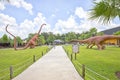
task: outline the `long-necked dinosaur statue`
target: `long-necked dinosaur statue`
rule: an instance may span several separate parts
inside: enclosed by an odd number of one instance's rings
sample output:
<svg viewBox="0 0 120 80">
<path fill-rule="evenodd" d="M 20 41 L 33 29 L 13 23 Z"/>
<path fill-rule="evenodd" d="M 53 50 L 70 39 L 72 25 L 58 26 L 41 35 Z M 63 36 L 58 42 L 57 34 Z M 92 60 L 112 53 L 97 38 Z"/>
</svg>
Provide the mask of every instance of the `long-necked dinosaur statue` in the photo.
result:
<svg viewBox="0 0 120 80">
<path fill-rule="evenodd" d="M 112 35 L 105 35 L 101 36 L 97 36 L 91 37 L 87 39 L 83 40 L 71 40 L 71 42 L 76 42 L 89 44 L 87 46 L 87 48 L 92 48 L 95 44 L 99 50 L 105 49 L 103 48 L 105 47 L 104 44 L 106 40 L 116 39 L 120 39 L 120 36 Z"/>
<path fill-rule="evenodd" d="M 36 44 L 35 42 L 37 41 L 37 40 L 43 26 L 47 24 L 42 24 L 38 32 L 38 33 L 35 34 L 28 42 L 23 48 L 18 48 L 16 47 L 17 43 L 16 42 L 16 38 L 13 34 L 9 32 L 7 28 L 8 28 L 9 25 L 6 26 L 6 30 L 10 35 L 14 37 L 14 49 L 17 50 L 23 50 L 29 48 L 27 47 L 34 48 Z"/>
</svg>

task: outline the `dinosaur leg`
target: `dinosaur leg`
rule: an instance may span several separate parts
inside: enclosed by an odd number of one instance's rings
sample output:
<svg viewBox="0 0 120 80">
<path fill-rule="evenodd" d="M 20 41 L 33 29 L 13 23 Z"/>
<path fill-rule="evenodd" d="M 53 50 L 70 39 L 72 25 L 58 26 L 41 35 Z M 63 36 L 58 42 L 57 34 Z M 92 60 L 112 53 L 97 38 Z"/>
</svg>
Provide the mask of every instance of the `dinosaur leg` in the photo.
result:
<svg viewBox="0 0 120 80">
<path fill-rule="evenodd" d="M 34 45 L 30 45 L 30 49 L 34 48 L 35 46 Z"/>
<path fill-rule="evenodd" d="M 30 43 L 30 48 L 34 48 L 35 47 L 35 43 L 36 42 L 32 41 Z"/>
<path fill-rule="evenodd" d="M 101 50 L 105 49 L 104 42 L 105 41 L 101 41 L 99 44 L 101 45 Z"/>
<path fill-rule="evenodd" d="M 105 45 L 104 46 L 103 44 L 102 49 L 105 49 Z"/>
<path fill-rule="evenodd" d="M 105 47 L 104 43 L 100 43 L 102 47 L 101 49 L 103 49 L 101 50 L 105 49 Z"/>
<path fill-rule="evenodd" d="M 98 48 L 98 50 L 102 50 L 102 45 L 98 42 L 96 42 L 96 44 Z"/>
<path fill-rule="evenodd" d="M 101 50 L 101 45 L 99 44 L 97 44 L 98 50 Z"/>
<path fill-rule="evenodd" d="M 96 45 L 94 44 L 93 44 L 89 47 L 91 48 Z"/>
<path fill-rule="evenodd" d="M 88 49 L 91 44 L 88 44 L 87 46 L 87 50 Z"/>
</svg>

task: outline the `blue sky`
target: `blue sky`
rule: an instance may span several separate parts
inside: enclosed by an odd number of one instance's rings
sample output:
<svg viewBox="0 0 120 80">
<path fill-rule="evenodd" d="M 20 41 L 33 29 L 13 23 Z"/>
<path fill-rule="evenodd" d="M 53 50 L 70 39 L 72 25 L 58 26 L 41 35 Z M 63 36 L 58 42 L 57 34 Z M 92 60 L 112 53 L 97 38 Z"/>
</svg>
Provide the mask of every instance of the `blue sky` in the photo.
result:
<svg viewBox="0 0 120 80">
<path fill-rule="evenodd" d="M 16 36 L 21 36 L 19 37 L 24 38 L 28 37 L 28 34 L 31 33 L 36 33 L 39 29 L 41 24 L 45 23 L 48 24 L 44 27 L 43 28 L 42 32 L 52 32 L 55 34 L 59 33 L 61 34 L 73 31 L 73 32 L 80 33 L 84 31 L 86 31 L 93 27 L 96 27 L 98 30 L 99 31 L 107 29 L 118 26 L 117 20 L 113 22 L 109 25 L 103 25 L 94 21 L 92 21 L 88 20 L 89 15 L 88 14 L 90 10 L 93 6 L 93 0 L 10 0 L 10 3 L 4 2 L 0 2 L 0 38 L 3 34 L 7 34 L 8 35 L 5 30 L 5 26 L 8 24 L 10 25 L 9 27 L 9 31 L 13 33 Z"/>
</svg>

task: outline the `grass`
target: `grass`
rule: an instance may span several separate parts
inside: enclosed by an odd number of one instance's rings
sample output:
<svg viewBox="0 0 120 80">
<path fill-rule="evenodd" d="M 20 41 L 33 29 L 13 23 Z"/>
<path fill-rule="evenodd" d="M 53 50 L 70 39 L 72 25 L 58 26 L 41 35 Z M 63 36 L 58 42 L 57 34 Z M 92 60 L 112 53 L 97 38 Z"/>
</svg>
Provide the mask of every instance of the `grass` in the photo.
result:
<svg viewBox="0 0 120 80">
<path fill-rule="evenodd" d="M 2 49 L 0 49 L 0 80 L 9 80 L 9 67 L 12 66 L 13 68 L 13 77 L 14 77 L 19 74 L 29 66 L 33 63 L 33 55 L 35 55 L 36 59 L 36 60 L 40 58 L 42 55 L 43 52 L 45 54 L 48 49 L 48 47 L 46 46 L 39 46 L 41 47 L 37 47 L 33 49 L 20 50 L 16 51 L 12 48 Z"/>
<path fill-rule="evenodd" d="M 81 74 L 81 70 L 79 65 L 78 67 L 78 63 L 83 64 L 88 68 L 108 78 L 111 80 L 118 80 L 118 79 L 115 74 L 116 71 L 120 71 L 120 48 L 116 47 L 106 47 L 106 49 L 101 51 L 97 50 L 95 46 L 93 49 L 86 49 L 86 46 L 80 46 L 80 51 L 78 55 L 77 53 L 77 60 L 73 59 L 75 60 L 72 61 L 79 73 Z M 96 78 L 96 80 L 106 80 L 101 77 L 97 76 L 91 72 L 87 70 L 86 71 L 87 75 L 89 75 L 93 77 L 94 78 Z M 66 46 L 64 46 L 65 50 L 69 53 L 69 56 L 72 52 L 72 46 L 70 45 Z M 92 79 L 91 79 L 87 76 L 86 75 L 86 80 L 94 80 Z"/>
</svg>

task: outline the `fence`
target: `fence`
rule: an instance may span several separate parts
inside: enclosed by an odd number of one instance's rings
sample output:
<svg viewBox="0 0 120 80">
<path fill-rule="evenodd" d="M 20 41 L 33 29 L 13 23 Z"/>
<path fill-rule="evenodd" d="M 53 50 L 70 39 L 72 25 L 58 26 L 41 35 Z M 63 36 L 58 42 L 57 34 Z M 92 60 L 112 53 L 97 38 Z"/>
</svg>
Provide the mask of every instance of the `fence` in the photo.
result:
<svg viewBox="0 0 120 80">
<path fill-rule="evenodd" d="M 100 74 L 89 68 L 83 64 L 79 63 L 76 59 L 77 56 L 76 55 L 69 52 L 63 47 L 68 56 L 76 68 L 76 69 L 80 75 L 80 77 L 81 75 L 84 80 L 86 79 L 87 80 L 110 80 L 110 79 Z"/>
<path fill-rule="evenodd" d="M 0 80 L 11 80 L 20 73 L 33 63 L 46 53 L 52 48 L 48 48 L 45 53 L 43 52 L 38 55 L 34 55 L 26 60 L 22 62 L 15 65 L 12 65 L 5 69 L 0 71 Z M 3 67 L 4 67 L 4 66 L 3 65 Z"/>
</svg>

